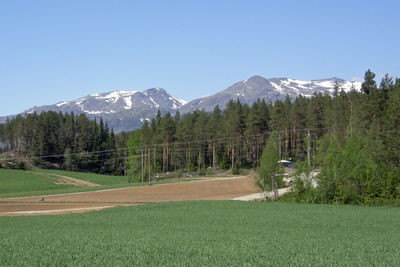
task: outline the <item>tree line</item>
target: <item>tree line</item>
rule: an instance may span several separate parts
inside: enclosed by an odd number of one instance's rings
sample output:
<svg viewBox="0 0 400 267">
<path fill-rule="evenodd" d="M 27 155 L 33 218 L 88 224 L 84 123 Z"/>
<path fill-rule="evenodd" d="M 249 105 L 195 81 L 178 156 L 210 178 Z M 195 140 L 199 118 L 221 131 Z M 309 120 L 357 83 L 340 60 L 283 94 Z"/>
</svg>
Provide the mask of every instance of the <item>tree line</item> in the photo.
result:
<svg viewBox="0 0 400 267">
<path fill-rule="evenodd" d="M 385 76 L 379 89 L 376 85 L 373 72 L 367 71 L 364 84 L 361 92 L 354 90 L 345 93 L 337 84 L 332 96 L 328 94 L 315 94 L 310 98 L 299 96 L 293 100 L 288 97 L 283 101 L 278 100 L 274 103 L 267 103 L 263 100 L 259 100 L 250 106 L 242 103 L 238 100 L 231 100 L 222 112 L 217 105 L 211 113 L 197 110 L 191 113 L 180 115 L 178 111 L 174 117 L 169 113 L 163 116 L 159 112 L 156 118 L 144 123 L 143 127 L 132 134 L 131 139 L 137 139 L 134 146 L 145 150 L 157 172 L 164 172 L 180 169 L 197 170 L 208 167 L 231 168 L 237 166 L 257 168 L 267 138 L 272 132 L 276 132 L 281 144 L 281 158 L 290 158 L 295 161 L 304 160 L 307 153 L 308 134 L 310 135 L 312 163 L 317 165 L 317 143 L 324 136 L 328 134 L 336 139 L 342 147 L 348 137 L 357 133 L 368 134 L 382 141 L 390 151 L 393 159 L 399 156 L 399 142 L 396 138 L 398 127 L 395 116 L 398 115 L 396 95 L 400 80 Z"/>
<path fill-rule="evenodd" d="M 108 174 L 123 174 L 124 162 L 118 154 L 117 146 L 125 146 L 125 141 L 121 140 L 122 138 L 115 135 L 108 127 L 107 123 L 104 123 L 101 118 L 99 122 L 87 118 L 84 114 L 76 115 L 73 113 L 65 114 L 49 111 L 38 114 L 33 113 L 23 116 L 19 115 L 3 124 L 0 124 L 0 150 L 2 154 L 0 157 L 1 162 L 6 166 L 11 164 L 11 167 L 24 167 L 28 163 L 39 167 L 48 168 L 56 168 L 70 170 L 92 171 L 92 172 Z"/>
</svg>

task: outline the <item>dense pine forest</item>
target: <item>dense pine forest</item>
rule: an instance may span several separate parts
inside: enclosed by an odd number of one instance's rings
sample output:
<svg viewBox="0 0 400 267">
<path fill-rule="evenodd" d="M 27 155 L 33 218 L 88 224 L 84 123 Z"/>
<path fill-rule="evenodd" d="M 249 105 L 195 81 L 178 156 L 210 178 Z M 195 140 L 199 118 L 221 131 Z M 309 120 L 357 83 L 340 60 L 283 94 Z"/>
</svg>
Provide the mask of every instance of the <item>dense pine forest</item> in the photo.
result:
<svg viewBox="0 0 400 267">
<path fill-rule="evenodd" d="M 270 103 L 260 100 L 250 106 L 231 99 L 223 111 L 217 105 L 212 112 L 197 111 L 186 114 L 157 114 L 156 118 L 145 122 L 141 129 L 132 132 L 115 135 L 102 120 L 98 123 L 80 115 L 46 112 L 17 117 L 0 126 L 0 146 L 3 162 L 15 161 L 17 165 L 28 160 L 32 165 L 126 175 L 132 180 L 141 181 L 167 175 L 172 172 L 175 176 L 189 173 L 203 175 L 226 170 L 239 174 L 243 168 L 257 170 L 264 162 L 265 147 L 275 148 L 279 159 L 293 160 L 302 172 L 307 174 L 313 170 L 320 172 L 318 188 L 314 188 L 306 180 L 298 179 L 293 197 L 297 201 L 328 203 L 334 202 L 360 204 L 397 201 L 400 197 L 400 79 L 386 75 L 378 86 L 375 80 L 375 74 L 369 70 L 365 74 L 361 92 L 354 90 L 346 93 L 337 85 L 333 94 L 315 94 L 310 98 L 300 97 Z M 272 189 L 267 182 L 261 183 L 267 189 Z"/>
<path fill-rule="evenodd" d="M 28 114 L 23 117 L 20 115 L 4 124 L 0 124 L 0 162 L 3 167 L 22 168 L 27 168 L 31 165 L 43 168 L 51 168 L 73 170 L 89 171 L 99 173 L 124 175 L 124 163 L 117 147 L 125 146 L 124 135 L 116 136 L 103 121 L 91 120 L 84 115 L 64 114 L 49 111 L 38 114 L 34 113 Z"/>
</svg>

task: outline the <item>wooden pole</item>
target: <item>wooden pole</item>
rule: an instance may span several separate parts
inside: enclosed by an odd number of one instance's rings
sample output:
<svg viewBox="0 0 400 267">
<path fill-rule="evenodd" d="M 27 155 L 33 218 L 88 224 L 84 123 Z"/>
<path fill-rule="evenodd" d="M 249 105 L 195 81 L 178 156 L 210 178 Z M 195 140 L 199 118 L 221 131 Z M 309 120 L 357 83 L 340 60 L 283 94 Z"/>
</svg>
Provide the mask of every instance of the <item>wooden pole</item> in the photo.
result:
<svg viewBox="0 0 400 267">
<path fill-rule="evenodd" d="M 233 146 L 232 149 L 232 166 L 231 167 L 233 171 L 234 165 L 234 156 L 235 150 Z"/>
<path fill-rule="evenodd" d="M 151 148 L 149 148 L 148 155 L 148 182 L 150 185 L 151 179 L 151 175 L 150 173 L 151 169 L 150 164 L 151 166 Z"/>
<path fill-rule="evenodd" d="M 215 142 L 213 142 L 213 170 L 214 174 L 216 171 L 216 167 L 215 152 Z"/>
<path fill-rule="evenodd" d="M 143 149 L 141 150 L 141 154 L 142 166 L 141 164 L 142 172 L 142 177 L 141 181 L 143 184 L 144 176 L 144 158 Z"/>
<path fill-rule="evenodd" d="M 307 132 L 308 130 L 307 137 L 308 142 L 307 147 L 307 153 L 308 163 L 308 167 L 312 166 L 311 165 L 310 152 L 311 147 L 310 142 L 310 132 L 308 128 Z"/>
<path fill-rule="evenodd" d="M 279 131 L 279 159 L 282 160 L 282 156 L 281 141 L 281 134 Z"/>
</svg>

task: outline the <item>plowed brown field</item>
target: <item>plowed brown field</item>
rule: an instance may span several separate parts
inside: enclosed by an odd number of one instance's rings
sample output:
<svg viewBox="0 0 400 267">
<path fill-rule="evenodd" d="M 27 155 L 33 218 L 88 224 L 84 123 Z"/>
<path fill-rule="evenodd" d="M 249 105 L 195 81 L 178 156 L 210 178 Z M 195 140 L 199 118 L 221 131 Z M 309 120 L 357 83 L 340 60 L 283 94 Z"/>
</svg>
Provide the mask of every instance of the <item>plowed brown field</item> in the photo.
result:
<svg viewBox="0 0 400 267">
<path fill-rule="evenodd" d="M 41 201 L 42 196 L 17 198 L 6 198 L 0 199 L 0 216 L 35 215 L 69 213 L 82 212 L 120 206 L 135 205 L 143 203 L 175 201 L 198 200 L 227 200 L 259 192 L 251 177 L 233 177 L 231 178 L 212 178 L 201 180 L 171 184 L 162 184 L 146 186 L 106 190 L 78 193 L 44 196 L 44 201 Z"/>
</svg>

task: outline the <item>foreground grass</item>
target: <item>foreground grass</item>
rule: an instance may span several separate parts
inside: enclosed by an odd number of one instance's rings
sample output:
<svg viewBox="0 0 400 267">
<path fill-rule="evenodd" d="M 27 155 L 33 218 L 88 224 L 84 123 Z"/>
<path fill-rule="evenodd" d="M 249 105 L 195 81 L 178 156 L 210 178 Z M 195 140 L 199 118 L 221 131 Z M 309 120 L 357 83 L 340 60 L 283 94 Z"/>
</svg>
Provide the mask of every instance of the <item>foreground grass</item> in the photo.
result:
<svg viewBox="0 0 400 267">
<path fill-rule="evenodd" d="M 284 265 L 313 265 L 366 266 L 379 265 L 400 266 L 400 209 L 387 207 L 363 207 L 318 205 L 260 202 L 236 202 L 230 201 L 212 202 L 199 202 L 164 203 L 111 209 L 93 213 L 52 216 L 26 217 L 0 217 L 0 265 L 15 266 L 59 265 L 78 266 L 105 265 L 109 266 L 166 265 L 222 265 L 226 266 L 241 265 L 279 266 Z"/>
</svg>

